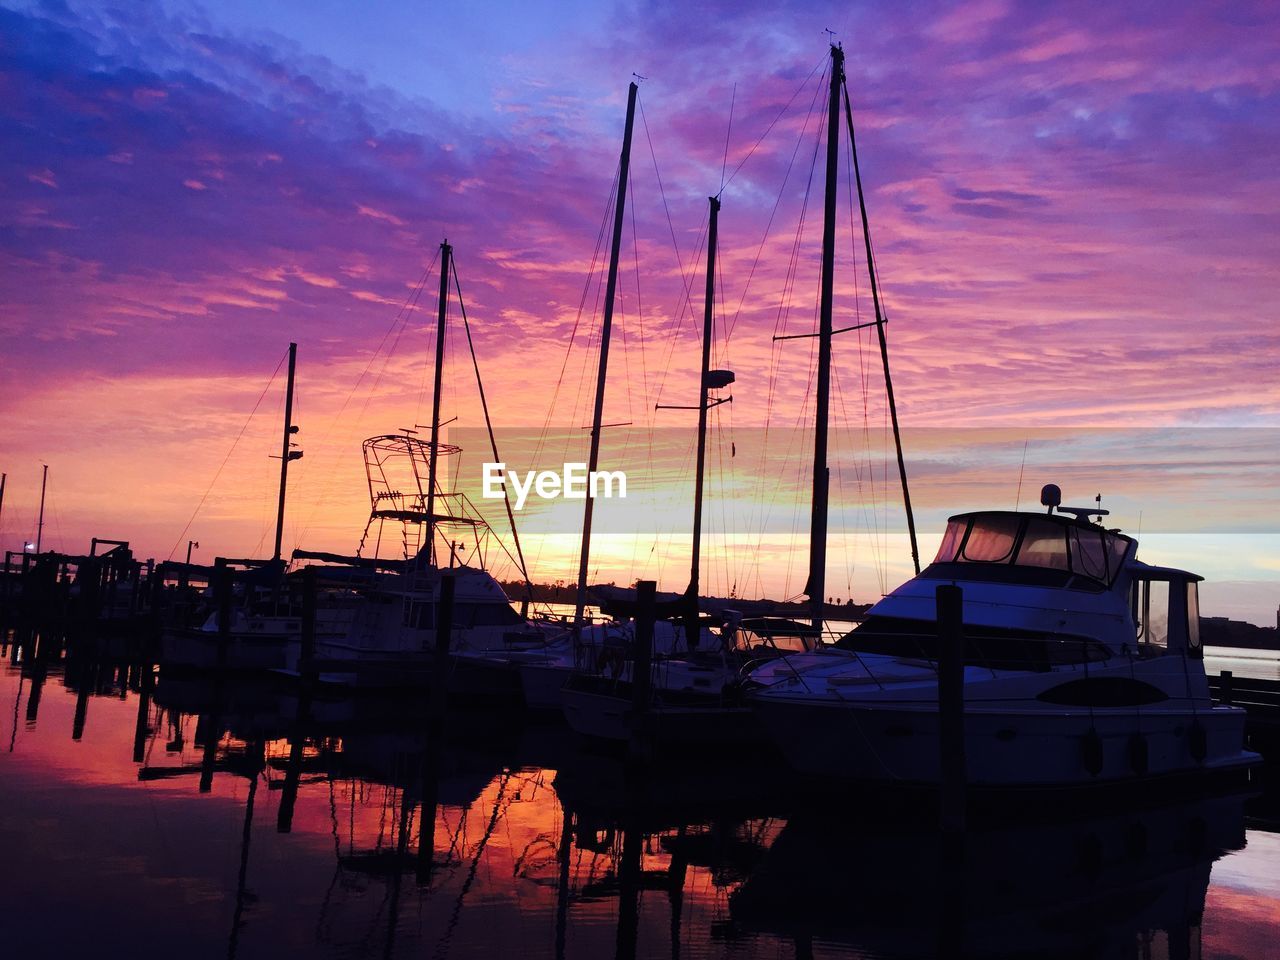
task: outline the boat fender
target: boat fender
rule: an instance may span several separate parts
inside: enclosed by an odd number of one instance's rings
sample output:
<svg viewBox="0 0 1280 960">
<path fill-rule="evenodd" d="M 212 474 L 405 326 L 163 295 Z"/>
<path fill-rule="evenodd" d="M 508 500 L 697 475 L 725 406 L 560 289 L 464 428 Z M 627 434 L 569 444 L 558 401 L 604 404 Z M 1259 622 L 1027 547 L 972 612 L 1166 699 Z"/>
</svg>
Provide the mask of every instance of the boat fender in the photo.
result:
<svg viewBox="0 0 1280 960">
<path fill-rule="evenodd" d="M 1193 720 L 1188 735 L 1188 744 L 1191 757 L 1198 763 L 1203 763 L 1207 756 L 1207 734 L 1204 727 L 1198 720 Z"/>
<path fill-rule="evenodd" d="M 1091 776 L 1096 777 L 1101 773 L 1103 766 L 1103 741 L 1096 729 L 1091 727 L 1087 733 L 1082 737 L 1082 758 L 1085 769 Z"/>
<path fill-rule="evenodd" d="M 1133 772 L 1138 775 L 1145 775 L 1149 768 L 1149 752 L 1147 740 L 1141 733 L 1133 733 L 1129 739 L 1128 751 L 1130 766 Z"/>
</svg>

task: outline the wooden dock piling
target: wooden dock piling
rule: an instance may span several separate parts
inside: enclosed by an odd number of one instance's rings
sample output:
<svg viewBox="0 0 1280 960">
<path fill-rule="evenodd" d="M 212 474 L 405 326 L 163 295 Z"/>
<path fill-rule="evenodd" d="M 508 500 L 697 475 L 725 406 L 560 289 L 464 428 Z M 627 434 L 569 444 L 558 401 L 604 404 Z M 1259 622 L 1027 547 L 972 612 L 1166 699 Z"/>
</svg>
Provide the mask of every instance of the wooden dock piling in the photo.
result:
<svg viewBox="0 0 1280 960">
<path fill-rule="evenodd" d="M 634 642 L 632 665 L 632 695 L 630 753 L 633 759 L 650 760 L 652 745 L 647 723 L 652 699 L 651 671 L 656 599 L 656 581 L 642 580 L 637 582 Z"/>
<path fill-rule="evenodd" d="M 453 627 L 456 585 L 455 576 L 441 571 L 440 594 L 436 610 L 435 655 L 431 677 L 432 683 L 431 708 L 432 720 L 442 723 L 446 711 L 448 694 L 449 658 Z"/>
<path fill-rule="evenodd" d="M 232 622 L 233 582 L 232 573 L 225 558 L 218 557 L 215 561 L 215 590 L 218 614 L 218 633 L 216 663 L 218 671 L 224 671 L 228 665 L 230 653 L 230 639 Z"/>
<path fill-rule="evenodd" d="M 430 883 L 434 868 L 435 824 L 439 802 L 439 784 L 443 734 L 448 692 L 449 651 L 453 621 L 456 580 L 452 574 L 442 575 L 436 622 L 437 628 L 435 656 L 431 679 L 432 683 L 431 700 L 424 732 L 424 745 L 421 778 L 422 789 L 416 871 L 416 881 L 420 886 Z"/>
<path fill-rule="evenodd" d="M 967 782 L 964 733 L 964 688 L 963 590 L 956 585 L 941 585 L 936 588 L 937 627 L 939 644 L 938 665 L 938 710 L 941 786 L 940 807 L 941 825 L 944 832 L 959 833 L 965 829 L 965 806 Z"/>
</svg>

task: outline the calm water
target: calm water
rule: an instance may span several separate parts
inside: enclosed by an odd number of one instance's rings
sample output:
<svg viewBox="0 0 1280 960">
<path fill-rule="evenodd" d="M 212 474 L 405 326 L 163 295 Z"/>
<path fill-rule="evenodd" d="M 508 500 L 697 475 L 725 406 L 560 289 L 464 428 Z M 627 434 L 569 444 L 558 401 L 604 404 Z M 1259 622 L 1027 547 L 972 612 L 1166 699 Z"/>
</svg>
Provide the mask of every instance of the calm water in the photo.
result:
<svg viewBox="0 0 1280 960">
<path fill-rule="evenodd" d="M 1280 651 L 1222 647 L 1205 647 L 1205 670 L 1212 675 L 1219 673 L 1223 670 L 1231 670 L 1236 676 L 1267 679 L 1280 679 Z"/>
<path fill-rule="evenodd" d="M 636 788 L 616 761 L 585 752 L 556 724 L 527 725 L 492 715 L 452 716 L 449 735 L 428 748 L 413 701 L 301 701 L 287 688 L 158 677 L 119 664 L 75 658 L 12 664 L 10 648 L 0 672 L 0 932 L 6 956 L 329 957 L 822 957 L 988 956 L 1280 958 L 1280 836 L 1263 828 L 1256 800 L 1229 796 L 1045 823 L 994 819 L 972 831 L 962 867 L 943 868 L 929 817 L 903 816 L 846 789 L 815 799 L 788 796 L 789 778 L 763 766 L 735 779 L 702 768 L 653 778 Z"/>
</svg>

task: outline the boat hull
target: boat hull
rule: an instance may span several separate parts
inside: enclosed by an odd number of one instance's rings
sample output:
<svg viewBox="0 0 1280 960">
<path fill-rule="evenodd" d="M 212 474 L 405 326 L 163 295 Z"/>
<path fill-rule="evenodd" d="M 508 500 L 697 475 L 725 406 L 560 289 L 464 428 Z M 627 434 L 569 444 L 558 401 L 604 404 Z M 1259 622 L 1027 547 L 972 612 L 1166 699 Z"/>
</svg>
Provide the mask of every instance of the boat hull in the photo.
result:
<svg viewBox="0 0 1280 960">
<path fill-rule="evenodd" d="M 1072 786 L 1129 781 L 1173 775 L 1223 772 L 1257 764 L 1258 755 L 1242 749 L 1245 715 L 1241 709 L 1223 706 L 1190 708 L 1100 708 L 1020 709 L 1014 705 L 987 704 L 965 711 L 963 737 L 967 783 L 972 786 Z M 762 696 L 752 702 L 765 727 L 792 767 L 805 774 L 838 779 L 937 784 L 942 776 L 939 716 L 935 703 L 899 704 L 844 702 L 840 703 Z"/>
<path fill-rule="evenodd" d="M 753 709 L 747 706 L 716 703 L 654 703 L 637 722 L 629 697 L 566 687 L 560 694 L 567 723 L 575 732 L 593 739 L 614 742 L 627 742 L 637 733 L 654 743 L 693 748 L 758 743 L 766 738 Z"/>
<path fill-rule="evenodd" d="M 278 670 L 286 667 L 290 654 L 291 637 L 277 633 L 232 633 L 224 639 L 217 633 L 195 629 L 175 629 L 166 631 L 161 635 L 160 658 L 161 668 L 199 670 L 260 671 Z M 296 647 L 296 637 L 291 641 Z"/>
</svg>

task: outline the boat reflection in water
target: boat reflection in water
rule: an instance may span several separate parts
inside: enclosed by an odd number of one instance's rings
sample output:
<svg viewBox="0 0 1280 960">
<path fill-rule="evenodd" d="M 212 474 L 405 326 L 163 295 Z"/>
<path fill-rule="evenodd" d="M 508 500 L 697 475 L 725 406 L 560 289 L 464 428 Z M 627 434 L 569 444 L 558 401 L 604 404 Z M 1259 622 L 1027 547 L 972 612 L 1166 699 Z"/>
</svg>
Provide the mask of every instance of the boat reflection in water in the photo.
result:
<svg viewBox="0 0 1280 960">
<path fill-rule="evenodd" d="M 69 656 L 56 644 L 6 650 L 0 680 L 5 726 L 0 761 L 0 902 L 10 956 L 130 954 L 235 957 L 467 956 L 578 957 L 1002 956 L 1036 954 L 1091 957 L 1197 956 L 1202 914 L 1226 957 L 1265 933 L 1277 896 L 1218 887 L 1220 907 L 1206 906 L 1216 858 L 1232 850 L 1230 875 L 1273 876 L 1275 836 L 1252 828 L 1247 846 L 1241 797 L 1199 798 L 1102 816 L 973 816 L 962 857 L 943 861 L 933 810 L 874 804 L 857 788 L 798 800 L 793 780 L 774 771 L 715 770 L 707 764 L 645 771 L 588 750 L 563 725 L 519 723 L 503 714 L 453 711 L 441 722 L 419 699 L 337 698 L 230 677 L 164 677 L 150 667 Z"/>
<path fill-rule="evenodd" d="M 749 929 L 784 933 L 800 942 L 831 941 L 877 955 L 1113 957 L 1140 956 L 1199 957 L 1199 931 L 1214 860 L 1245 845 L 1243 797 L 1237 794 L 1046 823 L 995 824 L 971 829 L 960 843 L 907 824 L 879 821 L 874 829 L 861 814 L 810 812 L 793 816 L 758 868 L 731 900 L 733 918 Z"/>
</svg>

